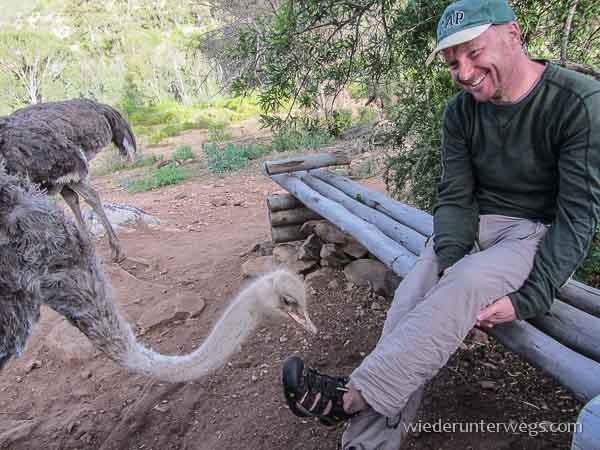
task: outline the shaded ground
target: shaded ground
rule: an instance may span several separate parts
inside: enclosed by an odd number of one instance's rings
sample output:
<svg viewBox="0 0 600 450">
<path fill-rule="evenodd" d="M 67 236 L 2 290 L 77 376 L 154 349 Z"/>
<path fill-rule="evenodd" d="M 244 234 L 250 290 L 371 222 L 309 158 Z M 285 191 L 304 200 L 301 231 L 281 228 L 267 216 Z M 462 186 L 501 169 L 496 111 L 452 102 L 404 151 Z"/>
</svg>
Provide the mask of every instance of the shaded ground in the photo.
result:
<svg viewBox="0 0 600 450">
<path fill-rule="evenodd" d="M 376 300 L 365 289 L 348 286 L 341 275 L 313 287 L 311 294 L 311 314 L 321 333 L 314 337 L 291 325 L 260 329 L 229 365 L 210 377 L 190 383 L 167 384 L 128 374 L 94 349 L 56 314 L 46 310 L 22 358 L 11 362 L 0 379 L 0 448 L 15 450 L 45 449 L 52 450 L 83 449 L 208 450 L 269 449 L 333 450 L 339 448 L 340 429 L 323 428 L 312 421 L 295 418 L 284 406 L 279 379 L 281 360 L 295 352 L 302 354 L 322 371 L 348 373 L 376 343 L 390 300 Z M 270 239 L 264 202 L 266 195 L 279 189 L 268 180 L 251 170 L 221 179 L 207 174 L 190 182 L 158 191 L 129 196 L 113 181 L 123 174 L 93 179 L 105 202 L 131 203 L 160 218 L 162 225 L 119 235 L 126 253 L 146 263 L 129 266 L 137 278 L 111 264 L 104 264 L 117 293 L 122 310 L 152 348 L 168 353 L 188 352 L 201 342 L 243 282 L 240 268 L 253 244 Z M 561 387 L 497 345 L 468 340 L 430 385 L 419 417 L 421 421 L 468 422 L 574 422 L 579 406 Z M 410 436 L 408 449 L 567 449 L 570 438 L 568 433 L 530 435 L 526 433 L 422 432 Z M 145 331 L 140 328 L 162 302 L 184 297 L 207 304 L 197 318 L 165 321 Z M 195 152 L 200 153 L 198 137 L 188 133 L 182 140 L 191 144 Z M 108 260 L 109 251 L 105 239 L 98 240 L 99 253 Z M 377 179 L 368 182 L 382 188 Z"/>
</svg>

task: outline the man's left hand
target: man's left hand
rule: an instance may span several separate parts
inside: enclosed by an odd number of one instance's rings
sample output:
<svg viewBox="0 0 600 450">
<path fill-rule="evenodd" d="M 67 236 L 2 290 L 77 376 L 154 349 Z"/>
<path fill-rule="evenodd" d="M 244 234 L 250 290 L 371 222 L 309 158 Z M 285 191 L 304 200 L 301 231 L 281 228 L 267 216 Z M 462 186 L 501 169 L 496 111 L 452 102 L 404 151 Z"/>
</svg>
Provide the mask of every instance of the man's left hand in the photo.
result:
<svg viewBox="0 0 600 450">
<path fill-rule="evenodd" d="M 477 317 L 476 325 L 480 327 L 491 328 L 497 324 L 509 322 L 513 321 L 517 319 L 516 313 L 511 301 L 507 295 L 494 302 L 494 303 L 480 311 Z"/>
</svg>

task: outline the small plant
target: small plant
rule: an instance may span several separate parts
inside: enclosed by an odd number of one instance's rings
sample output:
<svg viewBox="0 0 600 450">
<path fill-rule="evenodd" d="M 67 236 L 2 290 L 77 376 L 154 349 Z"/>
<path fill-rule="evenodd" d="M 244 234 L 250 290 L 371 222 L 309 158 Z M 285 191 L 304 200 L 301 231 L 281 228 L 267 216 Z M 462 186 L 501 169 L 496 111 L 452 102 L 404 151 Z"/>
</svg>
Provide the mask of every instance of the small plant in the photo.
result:
<svg viewBox="0 0 600 450">
<path fill-rule="evenodd" d="M 367 107 L 360 107 L 358 110 L 358 117 L 355 123 L 357 125 L 366 125 L 371 124 L 377 120 L 378 116 L 377 112 L 371 108 Z"/>
<path fill-rule="evenodd" d="M 282 128 L 273 135 L 272 144 L 273 149 L 281 152 L 302 149 L 313 149 L 325 146 L 331 144 L 335 139 L 324 130 L 318 129 L 307 131 L 300 131 L 289 128 Z"/>
<path fill-rule="evenodd" d="M 352 169 L 352 177 L 360 179 L 363 178 L 367 178 L 373 176 L 376 172 L 378 168 L 377 163 L 373 158 L 368 158 L 361 161 L 357 166 Z"/>
<path fill-rule="evenodd" d="M 596 288 L 600 288 L 600 228 L 599 228 L 594 239 L 593 240 L 586 258 L 581 266 L 577 271 L 575 275 L 575 278 L 586 284 Z"/>
<path fill-rule="evenodd" d="M 208 137 L 211 142 L 222 142 L 231 139 L 231 134 L 224 123 L 218 123 L 208 126 Z"/>
<path fill-rule="evenodd" d="M 263 145 L 256 144 L 252 145 L 242 146 L 234 144 L 229 144 L 222 148 L 218 144 L 211 143 L 202 146 L 207 156 L 209 170 L 214 173 L 221 174 L 227 172 L 238 170 L 246 166 L 250 160 L 257 159 L 270 152 L 270 147 Z"/>
<path fill-rule="evenodd" d="M 331 116 L 328 118 L 327 125 L 329 132 L 332 136 L 338 136 L 352 126 L 352 111 L 349 109 L 339 109 L 332 111 Z"/>
<path fill-rule="evenodd" d="M 173 152 L 172 159 L 173 159 L 177 161 L 183 161 L 190 160 L 195 158 L 195 156 L 191 149 L 192 148 L 188 145 L 181 145 Z"/>
<path fill-rule="evenodd" d="M 162 156 L 158 156 L 153 154 L 145 155 L 138 155 L 136 160 L 132 163 L 124 157 L 119 154 L 115 149 L 111 149 L 104 153 L 103 159 L 99 161 L 97 166 L 93 169 L 92 173 L 97 176 L 101 176 L 120 171 L 139 168 L 153 165 L 162 160 Z"/>
<path fill-rule="evenodd" d="M 157 189 L 161 187 L 180 183 L 190 178 L 190 173 L 181 168 L 174 166 L 165 166 L 146 174 L 140 178 L 123 180 L 121 184 L 126 188 L 129 193 L 137 193 Z"/>
</svg>

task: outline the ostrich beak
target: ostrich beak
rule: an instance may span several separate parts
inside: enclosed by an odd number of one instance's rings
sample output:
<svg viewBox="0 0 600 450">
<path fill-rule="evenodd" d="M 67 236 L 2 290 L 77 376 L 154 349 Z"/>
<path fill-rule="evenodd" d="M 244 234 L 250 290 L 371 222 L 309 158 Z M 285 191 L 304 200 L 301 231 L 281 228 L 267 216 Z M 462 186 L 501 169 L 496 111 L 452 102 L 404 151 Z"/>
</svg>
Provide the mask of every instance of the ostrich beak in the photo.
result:
<svg viewBox="0 0 600 450">
<path fill-rule="evenodd" d="M 292 319 L 298 323 L 304 328 L 315 335 L 318 331 L 316 327 L 310 319 L 307 313 L 305 313 L 304 317 L 299 316 L 299 315 L 292 312 L 288 312 L 288 314 Z"/>
</svg>

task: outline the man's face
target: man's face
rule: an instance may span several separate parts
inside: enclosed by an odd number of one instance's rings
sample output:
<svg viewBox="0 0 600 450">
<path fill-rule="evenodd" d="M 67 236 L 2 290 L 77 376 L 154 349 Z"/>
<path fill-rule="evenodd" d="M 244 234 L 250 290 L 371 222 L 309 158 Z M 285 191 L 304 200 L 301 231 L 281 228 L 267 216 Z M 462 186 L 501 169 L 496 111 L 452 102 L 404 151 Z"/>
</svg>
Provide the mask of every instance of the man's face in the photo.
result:
<svg viewBox="0 0 600 450">
<path fill-rule="evenodd" d="M 516 53 L 519 49 L 518 42 L 519 34 L 517 25 L 515 23 L 502 26 L 492 26 L 479 36 L 472 40 L 444 50 L 443 55 L 453 80 L 463 89 L 473 95 L 478 102 L 496 101 L 507 101 L 507 91 L 516 62 Z"/>
</svg>

